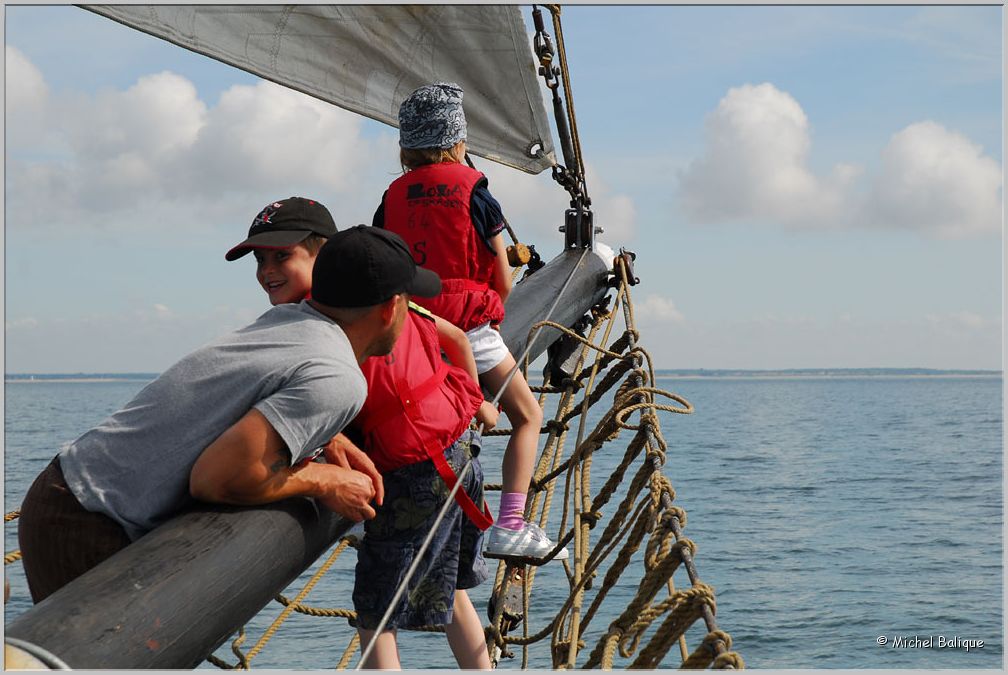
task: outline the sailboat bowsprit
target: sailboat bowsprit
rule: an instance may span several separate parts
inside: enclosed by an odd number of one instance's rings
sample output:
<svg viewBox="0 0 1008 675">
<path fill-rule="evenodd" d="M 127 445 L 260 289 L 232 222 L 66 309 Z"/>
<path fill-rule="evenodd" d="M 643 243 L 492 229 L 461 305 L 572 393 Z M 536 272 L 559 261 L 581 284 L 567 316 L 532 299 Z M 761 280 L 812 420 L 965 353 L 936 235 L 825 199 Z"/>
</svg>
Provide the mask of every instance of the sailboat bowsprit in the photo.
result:
<svg viewBox="0 0 1008 675">
<path fill-rule="evenodd" d="M 683 536 L 686 513 L 673 504 L 674 490 L 661 472 L 666 445 L 661 435 L 658 412 L 690 413 L 693 407 L 682 398 L 656 388 L 649 357 L 639 344 L 629 289 L 634 283 L 633 254 L 598 243 L 571 99 L 559 14 L 552 7 L 556 46 L 536 8 L 534 54 L 520 10 L 513 6 L 185 6 L 100 6 L 84 8 L 333 104 L 395 126 L 399 102 L 417 86 L 442 79 L 460 83 L 466 92 L 469 148 L 475 155 L 534 174 L 548 169 L 570 197 L 570 208 L 560 218 L 564 250 L 547 264 L 530 264 L 508 299 L 501 333 L 512 353 L 526 364 L 547 352 L 540 404 L 555 396 L 556 414 L 547 422 L 526 516 L 545 527 L 557 486 L 564 480 L 563 511 L 557 539 L 575 549 L 572 563 L 564 562 L 571 593 L 544 625 L 524 613 L 537 568 L 513 560 L 499 563 L 486 631 L 494 663 L 521 645 L 528 666 L 528 644 L 550 637 L 553 667 L 618 667 L 617 650 L 631 668 L 658 667 L 677 643 L 684 667 L 742 668 L 744 664 L 714 620 L 714 590 L 699 579 L 692 542 Z M 179 515 L 72 582 L 5 626 L 14 647 L 50 657 L 48 667 L 99 668 L 194 668 L 202 662 L 348 532 L 351 523 L 303 498 L 252 508 L 208 506 Z M 583 637 L 605 596 L 642 546 L 646 556 L 636 596 L 589 651 Z M 626 431 L 633 431 L 622 460 L 593 497 L 590 490 L 591 455 Z M 550 93 L 564 164 L 557 162 L 538 77 Z M 587 410 L 613 389 L 612 408 L 588 431 Z M 692 653 L 687 652 L 685 631 L 699 621 L 707 630 Z M 253 652 L 241 653 L 237 665 L 211 660 L 222 667 L 248 667 Z M 676 590 L 672 574 L 685 569 L 690 586 Z M 607 508 L 626 478 L 630 484 L 617 507 Z M 563 450 L 575 424 L 577 438 L 568 457 Z M 626 328 L 613 337 L 615 321 L 622 318 Z"/>
</svg>

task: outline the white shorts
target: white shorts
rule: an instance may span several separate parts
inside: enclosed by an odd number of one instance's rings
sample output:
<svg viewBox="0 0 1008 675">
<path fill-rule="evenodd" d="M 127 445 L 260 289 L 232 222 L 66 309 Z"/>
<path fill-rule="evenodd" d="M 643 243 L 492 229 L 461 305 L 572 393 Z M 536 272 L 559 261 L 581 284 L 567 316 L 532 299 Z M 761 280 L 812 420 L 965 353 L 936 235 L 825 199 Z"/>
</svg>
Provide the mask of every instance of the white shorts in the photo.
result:
<svg viewBox="0 0 1008 675">
<path fill-rule="evenodd" d="M 465 332 L 471 346 L 478 374 L 482 374 L 490 370 L 502 362 L 510 353 L 499 332 L 491 327 L 489 323 L 485 323 Z"/>
</svg>

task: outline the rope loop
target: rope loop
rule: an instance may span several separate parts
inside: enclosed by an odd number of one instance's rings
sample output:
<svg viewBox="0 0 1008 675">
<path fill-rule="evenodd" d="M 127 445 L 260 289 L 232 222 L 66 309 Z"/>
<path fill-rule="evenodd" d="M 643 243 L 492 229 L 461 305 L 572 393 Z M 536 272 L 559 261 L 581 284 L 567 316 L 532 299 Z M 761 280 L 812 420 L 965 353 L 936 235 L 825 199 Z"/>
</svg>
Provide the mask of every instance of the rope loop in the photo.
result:
<svg viewBox="0 0 1008 675">
<path fill-rule="evenodd" d="M 695 557 L 697 546 L 694 541 L 685 537 L 683 537 L 675 542 L 675 547 L 679 548 L 680 554 L 684 549 L 689 552 L 690 557 Z"/>
<path fill-rule="evenodd" d="M 705 669 L 720 658 L 718 654 L 718 642 L 725 650 L 730 649 L 732 641 L 730 635 L 721 630 L 709 631 L 696 649 L 682 664 L 682 669 Z M 723 666 L 721 667 L 735 667 L 733 666 Z"/>
<path fill-rule="evenodd" d="M 671 531 L 673 518 L 678 521 L 680 528 L 685 528 L 687 524 L 687 512 L 682 508 L 674 505 L 667 508 L 661 517 L 661 524 L 663 527 L 667 526 Z M 675 492 L 673 489 L 671 497 L 674 501 L 675 496 Z"/>
<path fill-rule="evenodd" d="M 503 650 L 506 646 L 505 638 L 498 627 L 495 625 L 489 625 L 484 628 L 484 633 L 488 639 L 492 639 L 495 646 Z"/>
<path fill-rule="evenodd" d="M 236 667 L 211 654 L 205 660 L 220 669 L 233 669 Z"/>
<path fill-rule="evenodd" d="M 569 430 L 569 425 L 557 419 L 551 419 L 546 421 L 544 427 L 547 432 L 555 433 L 558 435 Z"/>
<path fill-rule="evenodd" d="M 745 663 L 741 656 L 736 652 L 727 652 L 720 655 L 714 659 L 713 668 L 716 669 L 733 669 L 740 670 L 745 669 Z"/>
<path fill-rule="evenodd" d="M 583 386 L 581 382 L 574 378 L 570 377 L 564 377 L 560 384 L 560 388 L 564 390 L 568 390 L 573 393 L 579 391 Z"/>
</svg>

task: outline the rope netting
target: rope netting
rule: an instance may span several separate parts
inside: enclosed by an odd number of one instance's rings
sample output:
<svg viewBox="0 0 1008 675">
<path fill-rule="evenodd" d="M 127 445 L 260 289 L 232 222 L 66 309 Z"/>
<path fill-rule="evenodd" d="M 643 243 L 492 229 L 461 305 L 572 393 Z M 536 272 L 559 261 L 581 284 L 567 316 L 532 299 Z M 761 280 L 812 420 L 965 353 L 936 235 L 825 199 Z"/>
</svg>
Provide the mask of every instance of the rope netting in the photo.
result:
<svg viewBox="0 0 1008 675">
<path fill-rule="evenodd" d="M 741 669 L 745 662 L 732 648 L 732 638 L 717 627 L 714 589 L 700 580 L 693 561 L 697 546 L 682 534 L 688 520 L 684 510 L 673 504 L 676 492 L 663 472 L 668 446 L 661 432 L 659 412 L 690 414 L 694 408 L 684 398 L 655 386 L 655 374 L 649 353 L 638 345 L 626 265 L 622 257 L 617 257 L 617 289 L 611 310 L 608 297 L 591 310 L 589 325 L 581 333 L 549 321 L 531 326 L 556 329 L 574 347 L 560 376 L 545 374 L 541 385 L 532 387 L 542 406 L 555 411 L 552 417 L 544 414 L 543 443 L 530 489 L 525 517 L 547 531 L 551 513 L 556 510 L 560 516 L 550 535 L 574 555 L 562 562 L 568 586 L 565 600 L 550 608 L 536 601 L 535 580 L 538 567 L 500 560 L 493 584 L 486 636 L 492 663 L 515 655 L 511 648 L 521 648 L 521 668 L 546 664 L 530 664 L 530 646 L 548 640 L 552 668 L 651 668 L 674 665 L 665 659 L 669 650 L 677 644 L 681 668 Z M 353 627 L 356 615 L 352 609 L 315 607 L 304 602 L 312 590 L 348 548 L 356 546 L 356 536 L 341 537 L 324 562 L 292 600 L 281 594 L 274 599 L 283 609 L 250 649 L 242 650 L 247 638 L 243 627 L 232 640 L 233 664 L 213 655 L 206 660 L 223 669 L 246 669 L 293 613 L 344 620 Z M 637 588 L 624 610 L 588 643 L 589 628 L 600 621 L 601 606 L 623 577 L 632 573 Z M 593 493 L 592 466 L 595 453 L 604 449 L 609 457 L 620 436 L 629 433 L 621 459 Z M 347 668 L 361 646 L 354 630 L 336 668 Z M 705 624 L 702 638 L 691 652 L 686 644 L 686 630 L 701 620 Z M 588 411 L 611 395 L 611 404 L 589 431 Z M 609 343 L 620 315 L 625 319 L 622 333 Z M 677 587 L 672 575 L 684 569 L 686 581 Z M 5 565 L 20 559 L 19 550 L 5 555 Z M 486 436 L 506 436 L 510 429 L 494 429 Z M 18 511 L 5 515 L 5 523 L 18 518 Z M 523 364 L 527 379 L 529 363 Z"/>
</svg>

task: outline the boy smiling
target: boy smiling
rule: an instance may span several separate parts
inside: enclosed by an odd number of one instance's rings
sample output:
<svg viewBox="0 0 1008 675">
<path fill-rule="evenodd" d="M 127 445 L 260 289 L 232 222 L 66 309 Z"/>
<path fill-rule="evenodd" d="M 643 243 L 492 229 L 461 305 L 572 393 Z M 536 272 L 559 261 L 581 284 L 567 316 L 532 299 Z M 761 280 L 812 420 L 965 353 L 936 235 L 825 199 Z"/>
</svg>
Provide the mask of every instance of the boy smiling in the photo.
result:
<svg viewBox="0 0 1008 675">
<path fill-rule="evenodd" d="M 329 237 L 336 233 L 337 229 L 329 211 L 319 202 L 301 197 L 292 197 L 269 204 L 263 208 L 253 221 L 247 239 L 230 249 L 225 256 L 226 260 L 232 261 L 242 257 L 251 251 L 257 262 L 256 279 L 268 296 L 271 305 L 299 302 L 310 295 L 313 265 L 318 252 Z"/>
</svg>

